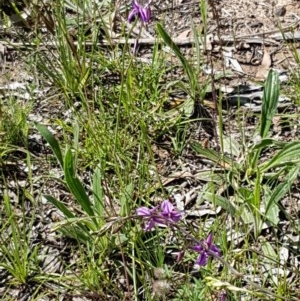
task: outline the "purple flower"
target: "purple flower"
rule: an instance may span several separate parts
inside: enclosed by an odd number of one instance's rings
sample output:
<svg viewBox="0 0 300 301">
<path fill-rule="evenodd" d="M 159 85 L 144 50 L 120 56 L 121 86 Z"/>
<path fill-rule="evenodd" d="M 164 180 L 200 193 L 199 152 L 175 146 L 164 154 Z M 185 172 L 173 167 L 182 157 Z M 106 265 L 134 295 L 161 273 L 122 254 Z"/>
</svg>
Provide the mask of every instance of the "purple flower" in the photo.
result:
<svg viewBox="0 0 300 301">
<path fill-rule="evenodd" d="M 149 4 L 151 3 L 149 3 L 143 7 L 143 6 L 139 4 L 137 0 L 133 0 L 132 5 L 132 10 L 129 15 L 128 18 L 128 22 L 131 23 L 135 20 L 136 17 L 140 18 L 143 22 L 148 23 L 151 17 L 151 10 Z"/>
<path fill-rule="evenodd" d="M 136 210 L 137 214 L 138 215 L 143 217 L 147 219 L 148 219 L 148 221 L 145 226 L 144 229 L 145 231 L 149 231 L 150 230 L 155 226 L 155 221 L 156 223 L 154 216 L 156 210 L 157 212 L 157 208 L 159 207 L 155 207 L 151 209 L 149 209 L 146 207 L 141 207 Z"/>
<path fill-rule="evenodd" d="M 173 205 L 172 204 L 172 203 L 167 200 L 166 200 L 162 202 L 161 208 L 162 210 L 161 215 L 170 221 L 172 221 L 176 223 L 179 221 L 182 215 L 182 213 L 178 211 L 175 210 Z"/>
<path fill-rule="evenodd" d="M 220 301 L 226 301 L 227 297 L 227 295 L 226 291 L 222 291 L 220 297 Z"/>
<path fill-rule="evenodd" d="M 148 231 L 152 229 L 155 225 L 156 224 L 160 226 L 165 226 L 169 223 L 173 223 L 171 222 L 177 223 L 180 219 L 182 215 L 179 211 L 175 210 L 173 205 L 167 200 L 165 200 L 161 205 L 161 211 L 158 210 L 158 206 L 154 207 L 155 208 L 150 209 L 146 207 L 141 207 L 136 210 L 138 216 L 141 216 L 148 220 L 144 228 L 145 231 Z"/>
<path fill-rule="evenodd" d="M 217 256 L 221 256 L 221 252 L 219 248 L 216 245 L 212 243 L 212 233 L 210 233 L 207 238 L 206 240 L 201 240 L 200 243 L 199 243 L 192 248 L 195 251 L 199 253 L 199 255 L 195 263 L 199 265 L 200 266 L 205 266 L 207 263 L 209 255 L 210 256 L 212 256 L 211 252 L 216 254 Z"/>
</svg>

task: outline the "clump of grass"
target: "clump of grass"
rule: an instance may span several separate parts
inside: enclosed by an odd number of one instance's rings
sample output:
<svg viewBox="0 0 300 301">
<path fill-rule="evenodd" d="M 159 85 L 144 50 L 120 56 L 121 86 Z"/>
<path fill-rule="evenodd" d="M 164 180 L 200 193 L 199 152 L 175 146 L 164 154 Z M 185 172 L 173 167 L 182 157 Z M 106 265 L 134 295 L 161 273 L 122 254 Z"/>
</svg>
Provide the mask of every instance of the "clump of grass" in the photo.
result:
<svg viewBox="0 0 300 301">
<path fill-rule="evenodd" d="M 27 118 L 31 110 L 31 105 L 20 101 L 13 96 L 7 96 L 4 101 L 3 98 L 0 103 L 0 112 L 1 116 L 0 125 L 0 137 L 1 145 L 10 145 L 23 147 L 26 146 L 28 130 Z"/>
<path fill-rule="evenodd" d="M 9 197 L 7 191 L 4 191 L 3 198 L 3 214 L 1 219 L 0 238 L 0 252 L 1 254 L 0 267 L 9 273 L 11 277 L 9 282 L 11 286 L 16 285 L 25 284 L 31 281 L 37 273 L 36 269 L 38 266 L 37 252 L 38 248 L 31 248 L 30 241 L 30 237 L 28 234 L 34 220 L 25 216 L 25 212 L 21 212 L 20 216 L 16 215 L 14 208 L 11 203 L 12 200 Z"/>
<path fill-rule="evenodd" d="M 63 134 L 59 140 L 46 125 L 36 124 L 36 128 L 50 146 L 63 174 L 57 181 L 64 186 L 70 197 L 67 201 L 51 194 L 44 195 L 49 204 L 61 212 L 61 219 L 52 224 L 52 231 L 72 240 L 72 254 L 77 260 L 66 263 L 62 275 L 40 274 L 37 249 L 31 250 L 29 234 L 19 225 L 7 194 L 4 200 L 6 216 L 1 222 L 0 237 L 4 242 L 6 230 L 11 229 L 12 244 L 1 244 L 1 266 L 13 276 L 14 283 L 21 284 L 54 282 L 62 292 L 104 300 L 199 300 L 297 300 L 296 284 L 300 274 L 280 255 L 287 250 L 276 237 L 272 243 L 264 237 L 265 225 L 269 225 L 274 233 L 279 233 L 280 211 L 284 211 L 279 202 L 290 192 L 299 172 L 299 141 L 281 142 L 270 138 L 271 121 L 276 113 L 279 90 L 278 74 L 272 70 L 265 84 L 264 102 L 256 132 L 260 140 L 240 147 L 237 141 L 222 132 L 222 116 L 219 110 L 219 134 L 222 147 L 217 151 L 205 148 L 197 142 L 190 143 L 197 155 L 210 161 L 213 168 L 200 179 L 205 182 L 199 202 L 207 201 L 223 210 L 212 222 L 204 217 L 191 224 L 170 200 L 160 180 L 152 147 L 156 138 L 175 129 L 176 137 L 170 136 L 173 148 L 169 151 L 180 157 L 187 143 L 188 118 L 185 109 L 198 103 L 202 106 L 206 88 L 198 83 L 202 62 L 199 40 L 205 41 L 193 24 L 197 63 L 189 62 L 161 25 L 157 26 L 158 35 L 177 57 L 183 68 L 186 80 L 169 83 L 164 82 L 167 67 L 165 55 L 158 44 L 154 45 L 151 58 L 146 65 L 138 61 L 131 51 L 131 45 L 109 45 L 107 49 L 98 43 L 101 34 L 109 41 L 111 3 L 105 2 L 98 6 L 92 1 L 68 1 L 60 0 L 51 12 L 47 10 L 48 46 L 46 51 L 35 52 L 39 70 L 55 88 L 69 113 L 68 120 L 56 119 L 56 125 L 62 126 Z M 7 145 L 16 143 L 27 136 L 26 112 L 14 103 L 12 108 L 2 106 L 0 111 L 5 118 L 0 124 Z M 163 107 L 170 88 L 175 85 L 189 94 L 189 102 L 176 112 L 165 112 Z M 201 0 L 201 10 L 204 18 L 203 31 L 207 31 L 207 5 Z M 133 26 L 140 21 L 141 9 L 146 9 L 149 16 L 149 7 L 143 7 L 135 10 L 136 20 Z M 273 150 L 273 157 L 261 161 L 261 154 Z M 44 42 L 45 37 L 39 32 L 35 42 Z M 240 236 L 241 242 L 236 244 L 233 229 Z M 294 283 L 287 278 L 289 272 L 295 273 Z M 153 204 L 154 197 L 165 201 Z M 23 224 L 28 222 L 23 212 Z M 199 116 L 202 121 L 210 116 Z M 149 20 L 142 15 L 142 22 Z M 231 230 L 224 226 L 231 224 Z"/>
</svg>

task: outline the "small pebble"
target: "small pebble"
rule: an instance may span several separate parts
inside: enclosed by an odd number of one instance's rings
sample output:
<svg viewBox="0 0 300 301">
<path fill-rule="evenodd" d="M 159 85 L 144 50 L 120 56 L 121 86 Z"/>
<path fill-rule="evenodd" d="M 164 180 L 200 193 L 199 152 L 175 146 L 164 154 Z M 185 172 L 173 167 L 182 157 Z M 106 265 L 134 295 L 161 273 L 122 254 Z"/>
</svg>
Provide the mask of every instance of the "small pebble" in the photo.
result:
<svg viewBox="0 0 300 301">
<path fill-rule="evenodd" d="M 279 7 L 276 7 L 275 10 L 275 16 L 281 17 L 285 15 L 286 13 L 286 8 L 283 6 Z"/>
</svg>

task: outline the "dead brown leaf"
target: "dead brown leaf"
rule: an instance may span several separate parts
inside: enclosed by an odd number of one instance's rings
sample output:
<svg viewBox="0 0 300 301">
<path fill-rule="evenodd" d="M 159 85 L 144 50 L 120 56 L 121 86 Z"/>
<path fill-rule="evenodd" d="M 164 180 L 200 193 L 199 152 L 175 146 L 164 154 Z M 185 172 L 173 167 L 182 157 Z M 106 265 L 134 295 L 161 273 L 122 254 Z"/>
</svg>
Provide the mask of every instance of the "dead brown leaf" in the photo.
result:
<svg viewBox="0 0 300 301">
<path fill-rule="evenodd" d="M 258 69 L 255 77 L 259 80 L 263 80 L 267 78 L 268 73 L 270 69 L 271 63 L 271 58 L 270 54 L 267 49 L 268 48 L 264 47 L 264 53 L 263 58 L 261 64 Z"/>
</svg>

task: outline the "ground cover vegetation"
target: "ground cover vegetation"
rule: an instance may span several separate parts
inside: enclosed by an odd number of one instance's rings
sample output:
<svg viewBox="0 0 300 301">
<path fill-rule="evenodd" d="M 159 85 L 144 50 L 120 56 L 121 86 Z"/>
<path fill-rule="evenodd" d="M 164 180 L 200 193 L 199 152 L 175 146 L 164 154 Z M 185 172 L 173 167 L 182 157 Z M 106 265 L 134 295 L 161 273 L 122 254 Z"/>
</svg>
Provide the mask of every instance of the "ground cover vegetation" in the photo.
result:
<svg viewBox="0 0 300 301">
<path fill-rule="evenodd" d="M 298 132 L 299 77 L 297 64 L 285 85 L 280 80 L 280 72 L 269 66 L 265 78 L 259 83 L 263 90 L 261 108 L 255 111 L 243 108 L 241 95 L 233 108 L 226 106 L 220 86 L 228 72 L 215 73 L 213 69 L 220 57 L 209 52 L 208 21 L 210 11 L 221 29 L 217 1 L 197 1 L 199 23 L 189 18 L 192 42 L 188 52 L 173 37 L 173 29 L 167 24 L 172 13 L 164 12 L 165 19 L 156 17 L 156 2 L 68 0 L 39 1 L 1 1 L 0 58 L 3 66 L 0 78 L 0 188 L 0 300 L 300 300 L 299 247 L 299 194 L 300 142 Z M 294 96 L 288 107 L 280 108 L 282 93 Z M 297 44 L 285 41 L 297 60 Z M 155 39 L 145 38 L 144 33 L 151 32 Z M 278 125 L 285 136 L 276 135 Z"/>
</svg>

